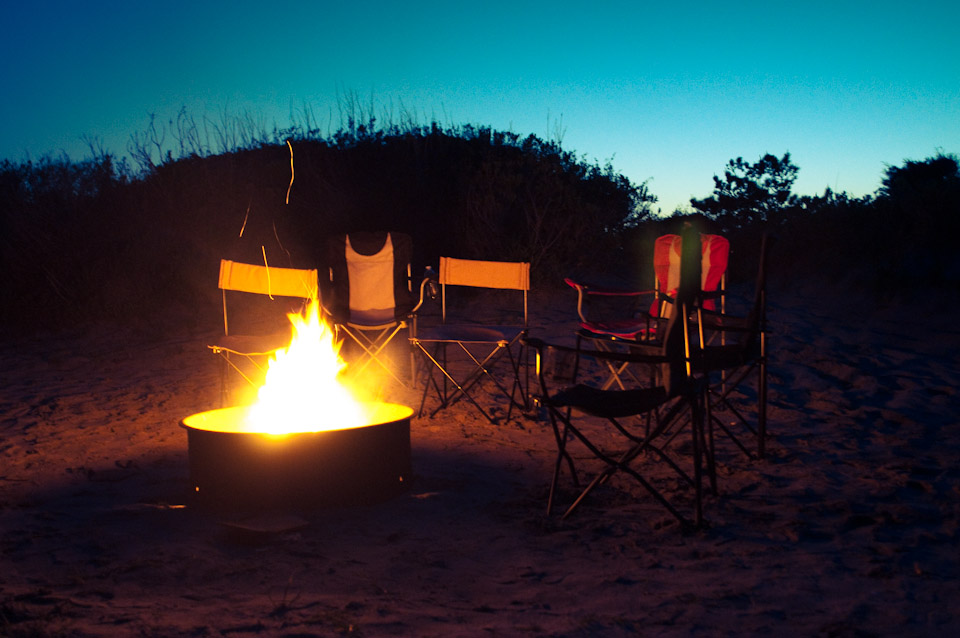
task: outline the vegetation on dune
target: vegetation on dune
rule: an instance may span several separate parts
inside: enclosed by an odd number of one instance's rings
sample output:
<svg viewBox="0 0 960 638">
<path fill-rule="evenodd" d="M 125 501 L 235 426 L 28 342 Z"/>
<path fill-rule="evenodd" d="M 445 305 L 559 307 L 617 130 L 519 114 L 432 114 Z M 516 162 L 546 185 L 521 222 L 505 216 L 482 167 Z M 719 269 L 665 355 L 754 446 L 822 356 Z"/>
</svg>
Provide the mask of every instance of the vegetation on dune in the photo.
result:
<svg viewBox="0 0 960 638">
<path fill-rule="evenodd" d="M 378 128 L 372 118 L 359 125 L 351 118 L 346 128 L 325 139 L 309 131 L 284 131 L 287 140 L 251 138 L 232 150 L 211 155 L 183 118 L 177 119 L 176 154 L 165 149 L 156 126 L 135 140 L 134 158 L 141 170 L 137 173 L 104 153 L 77 165 L 64 158 L 0 165 L 2 248 L 0 262 L 12 276 L 3 280 L 4 296 L 17 301 L 0 309 L 0 322 L 14 329 L 52 328 L 104 317 L 140 323 L 162 319 L 185 326 L 217 315 L 216 267 L 221 257 L 281 266 L 322 265 L 327 236 L 366 228 L 405 231 L 415 238 L 418 271 L 441 256 L 530 261 L 541 280 L 559 277 L 565 265 L 617 254 L 619 231 L 648 217 L 653 199 L 643 185 L 636 186 L 607 166 L 588 163 L 553 142 L 471 126 L 449 129 L 415 126 Z"/>
<path fill-rule="evenodd" d="M 728 164 L 722 178 L 714 176 L 714 194 L 707 198 L 690 200 L 693 207 L 715 223 L 723 234 L 748 238 L 763 229 L 778 235 L 774 273 L 779 263 L 781 274 L 796 279 L 812 277 L 819 283 L 842 283 L 868 292 L 880 298 L 894 298 L 909 292 L 955 295 L 960 288 L 960 255 L 952 245 L 960 227 L 960 160 L 954 155 L 942 153 L 922 161 L 907 160 L 903 166 L 887 166 L 880 188 L 874 195 L 856 199 L 827 189 L 821 196 L 799 196 L 791 193 L 799 168 L 792 164 L 789 153 L 780 158 L 767 154 L 751 165 L 739 157 Z"/>
<path fill-rule="evenodd" d="M 10 334 L 114 320 L 147 328 L 212 326 L 217 316 L 216 266 L 220 258 L 298 266 L 323 263 L 324 240 L 332 234 L 365 229 L 389 229 L 407 232 L 415 238 L 416 268 L 435 263 L 439 255 L 532 262 L 537 287 L 556 285 L 568 272 L 623 270 L 623 263 L 648 263 L 652 238 L 691 218 L 678 211 L 666 221 L 651 214 L 656 197 L 607 166 L 589 162 L 562 148 L 559 142 L 474 126 L 446 128 L 405 123 L 380 126 L 373 117 L 346 117 L 342 129 L 324 136 L 306 118 L 302 126 L 267 133 L 248 119 L 225 123 L 205 133 L 183 112 L 166 127 L 151 126 L 132 138 L 130 153 L 138 170 L 101 152 L 82 162 L 51 158 L 19 163 L 0 161 L 0 266 L 3 270 L 0 324 Z M 771 229 L 780 237 L 772 270 L 796 276 L 841 280 L 873 290 L 898 292 L 915 286 L 917 279 L 954 291 L 960 282 L 957 260 L 949 244 L 957 229 L 960 176 L 957 157 L 945 154 L 887 169 L 881 190 L 861 200 L 827 190 L 821 197 L 797 196 L 790 191 L 799 169 L 785 156 L 765 155 L 752 165 L 739 157 L 729 163 L 710 197 L 690 201 L 701 224 L 729 235 L 742 264 L 752 263 L 749 249 L 760 230 Z"/>
</svg>

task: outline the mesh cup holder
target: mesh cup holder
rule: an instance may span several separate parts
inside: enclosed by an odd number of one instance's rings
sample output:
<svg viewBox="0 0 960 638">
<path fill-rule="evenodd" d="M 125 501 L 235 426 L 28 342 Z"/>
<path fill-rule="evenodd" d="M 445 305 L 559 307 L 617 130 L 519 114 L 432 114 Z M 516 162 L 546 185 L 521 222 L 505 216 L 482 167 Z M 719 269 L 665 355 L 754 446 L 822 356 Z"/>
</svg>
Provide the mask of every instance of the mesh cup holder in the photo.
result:
<svg viewBox="0 0 960 638">
<path fill-rule="evenodd" d="M 542 363 L 544 376 L 549 380 L 561 384 L 572 384 L 576 382 L 577 362 L 577 353 L 566 350 L 560 350 L 549 347 L 544 351 Z"/>
</svg>

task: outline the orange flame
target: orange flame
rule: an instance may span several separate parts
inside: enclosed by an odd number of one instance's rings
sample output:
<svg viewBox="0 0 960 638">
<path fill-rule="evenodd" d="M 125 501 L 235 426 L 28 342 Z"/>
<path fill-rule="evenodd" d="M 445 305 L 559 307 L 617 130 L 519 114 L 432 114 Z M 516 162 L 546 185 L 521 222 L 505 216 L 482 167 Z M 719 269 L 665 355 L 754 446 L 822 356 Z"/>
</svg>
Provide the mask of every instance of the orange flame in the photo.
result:
<svg viewBox="0 0 960 638">
<path fill-rule="evenodd" d="M 248 428 L 252 431 L 280 434 L 360 427 L 368 421 L 362 402 L 358 401 L 350 390 L 341 383 L 338 377 L 347 365 L 339 354 L 339 344 L 335 342 L 332 329 L 321 319 L 318 300 L 314 299 L 302 314 L 292 313 L 288 315 L 293 327 L 293 338 L 289 346 L 276 352 L 270 361 L 264 385 L 259 389 L 258 400 L 250 409 L 247 419 Z"/>
</svg>

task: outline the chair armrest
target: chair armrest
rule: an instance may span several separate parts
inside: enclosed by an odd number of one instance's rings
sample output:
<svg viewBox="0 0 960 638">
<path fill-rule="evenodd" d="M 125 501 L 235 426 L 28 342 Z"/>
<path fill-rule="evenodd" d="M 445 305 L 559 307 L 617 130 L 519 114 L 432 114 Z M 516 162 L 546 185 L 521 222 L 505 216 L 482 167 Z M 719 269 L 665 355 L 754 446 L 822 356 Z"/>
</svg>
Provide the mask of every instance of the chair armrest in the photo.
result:
<svg viewBox="0 0 960 638">
<path fill-rule="evenodd" d="M 630 350 L 618 352 L 549 343 L 534 337 L 527 337 L 521 340 L 525 346 L 534 348 L 540 356 L 548 349 L 575 354 L 581 357 L 587 357 L 600 360 L 630 363 L 649 363 L 654 364 L 665 363 L 668 359 L 663 355 L 661 345 L 630 345 Z"/>
<path fill-rule="evenodd" d="M 724 290 L 716 290 L 712 291 L 700 291 L 700 297 L 704 299 L 717 299 L 722 297 L 726 294 Z"/>
<path fill-rule="evenodd" d="M 564 279 L 565 283 L 575 289 L 578 295 L 577 304 L 577 313 L 583 325 L 595 323 L 598 319 L 587 316 L 590 304 L 588 300 L 592 297 L 601 297 L 638 298 L 644 296 L 651 296 L 655 294 L 656 290 L 640 290 L 612 287 L 592 284 L 575 280 L 569 277 Z"/>
<path fill-rule="evenodd" d="M 437 293 L 438 277 L 435 270 L 431 267 L 427 267 L 424 272 L 424 276 L 420 284 L 419 300 L 409 314 L 413 315 L 420 309 L 427 298 L 432 300 L 437 298 Z"/>
<path fill-rule="evenodd" d="M 704 309 L 700 309 L 699 312 L 703 327 L 707 329 L 726 332 L 748 332 L 754 328 L 754 322 L 751 317 L 738 316 L 711 311 Z"/>
<path fill-rule="evenodd" d="M 630 289 L 606 286 L 583 282 L 579 282 L 570 278 L 564 278 L 565 283 L 577 290 L 579 294 L 606 296 L 636 296 L 651 295 L 655 293 L 655 290 L 642 290 Z"/>
</svg>

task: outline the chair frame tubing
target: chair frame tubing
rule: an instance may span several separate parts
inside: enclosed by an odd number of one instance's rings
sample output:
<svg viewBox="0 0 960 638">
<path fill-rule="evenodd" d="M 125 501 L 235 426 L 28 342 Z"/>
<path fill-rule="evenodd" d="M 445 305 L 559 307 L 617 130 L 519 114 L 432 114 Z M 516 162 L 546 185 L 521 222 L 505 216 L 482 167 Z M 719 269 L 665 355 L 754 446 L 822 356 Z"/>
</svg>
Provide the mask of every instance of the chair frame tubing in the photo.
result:
<svg viewBox="0 0 960 638">
<path fill-rule="evenodd" d="M 529 406 L 529 391 L 525 388 L 520 366 L 524 364 L 526 354 L 523 343 L 527 334 L 528 320 L 529 262 L 496 262 L 440 257 L 440 269 L 438 278 L 441 313 L 441 323 L 448 331 L 417 335 L 414 329 L 409 339 L 414 351 L 422 353 L 427 368 L 418 416 L 422 416 L 431 387 L 436 393 L 440 404 L 429 413 L 431 417 L 465 398 L 493 425 L 498 421 L 470 394 L 470 390 L 488 378 L 509 401 L 506 420 L 512 419 L 514 406 L 525 411 Z M 448 324 L 447 303 L 448 286 L 522 292 L 523 325 L 504 326 Z M 464 378 L 458 380 L 450 369 L 449 346 L 456 344 L 474 366 Z M 509 391 L 493 372 L 493 366 L 504 357 L 504 351 L 513 378 L 512 386 Z M 485 327 L 501 331 L 493 338 L 477 338 L 468 331 Z M 478 356 L 471 348 L 491 348 L 485 356 Z M 438 381 L 434 368 L 439 369 L 442 378 Z M 518 345 L 518 352 L 514 353 L 513 346 Z M 424 288 L 421 284 L 421 304 Z M 527 369 L 527 386 L 529 386 L 529 373 Z"/>
<path fill-rule="evenodd" d="M 505 340 L 498 342 L 496 346 L 482 361 L 462 342 L 435 342 L 432 354 L 421 339 L 411 338 L 414 347 L 420 350 L 433 365 L 429 366 L 417 416 L 422 416 L 431 384 L 440 399 L 440 404 L 428 415 L 432 418 L 438 413 L 465 398 L 490 422 L 495 424 L 496 420 L 470 395 L 469 390 L 486 378 L 493 382 L 500 391 L 510 399 L 506 420 L 510 420 L 514 406 L 524 410 L 528 405 L 527 394 L 524 390 L 520 381 L 520 367 L 523 350 L 522 343 L 520 356 L 514 357 L 509 343 Z M 449 371 L 447 348 L 452 345 L 457 345 L 476 366 L 462 381 L 458 381 Z M 490 365 L 502 356 L 505 350 L 514 378 L 510 392 L 490 371 Z M 443 378 L 442 387 L 434 377 L 435 369 L 439 369 Z M 516 400 L 516 393 L 519 388 L 522 403 Z M 447 383 L 451 384 L 455 390 L 451 390 Z"/>
</svg>

